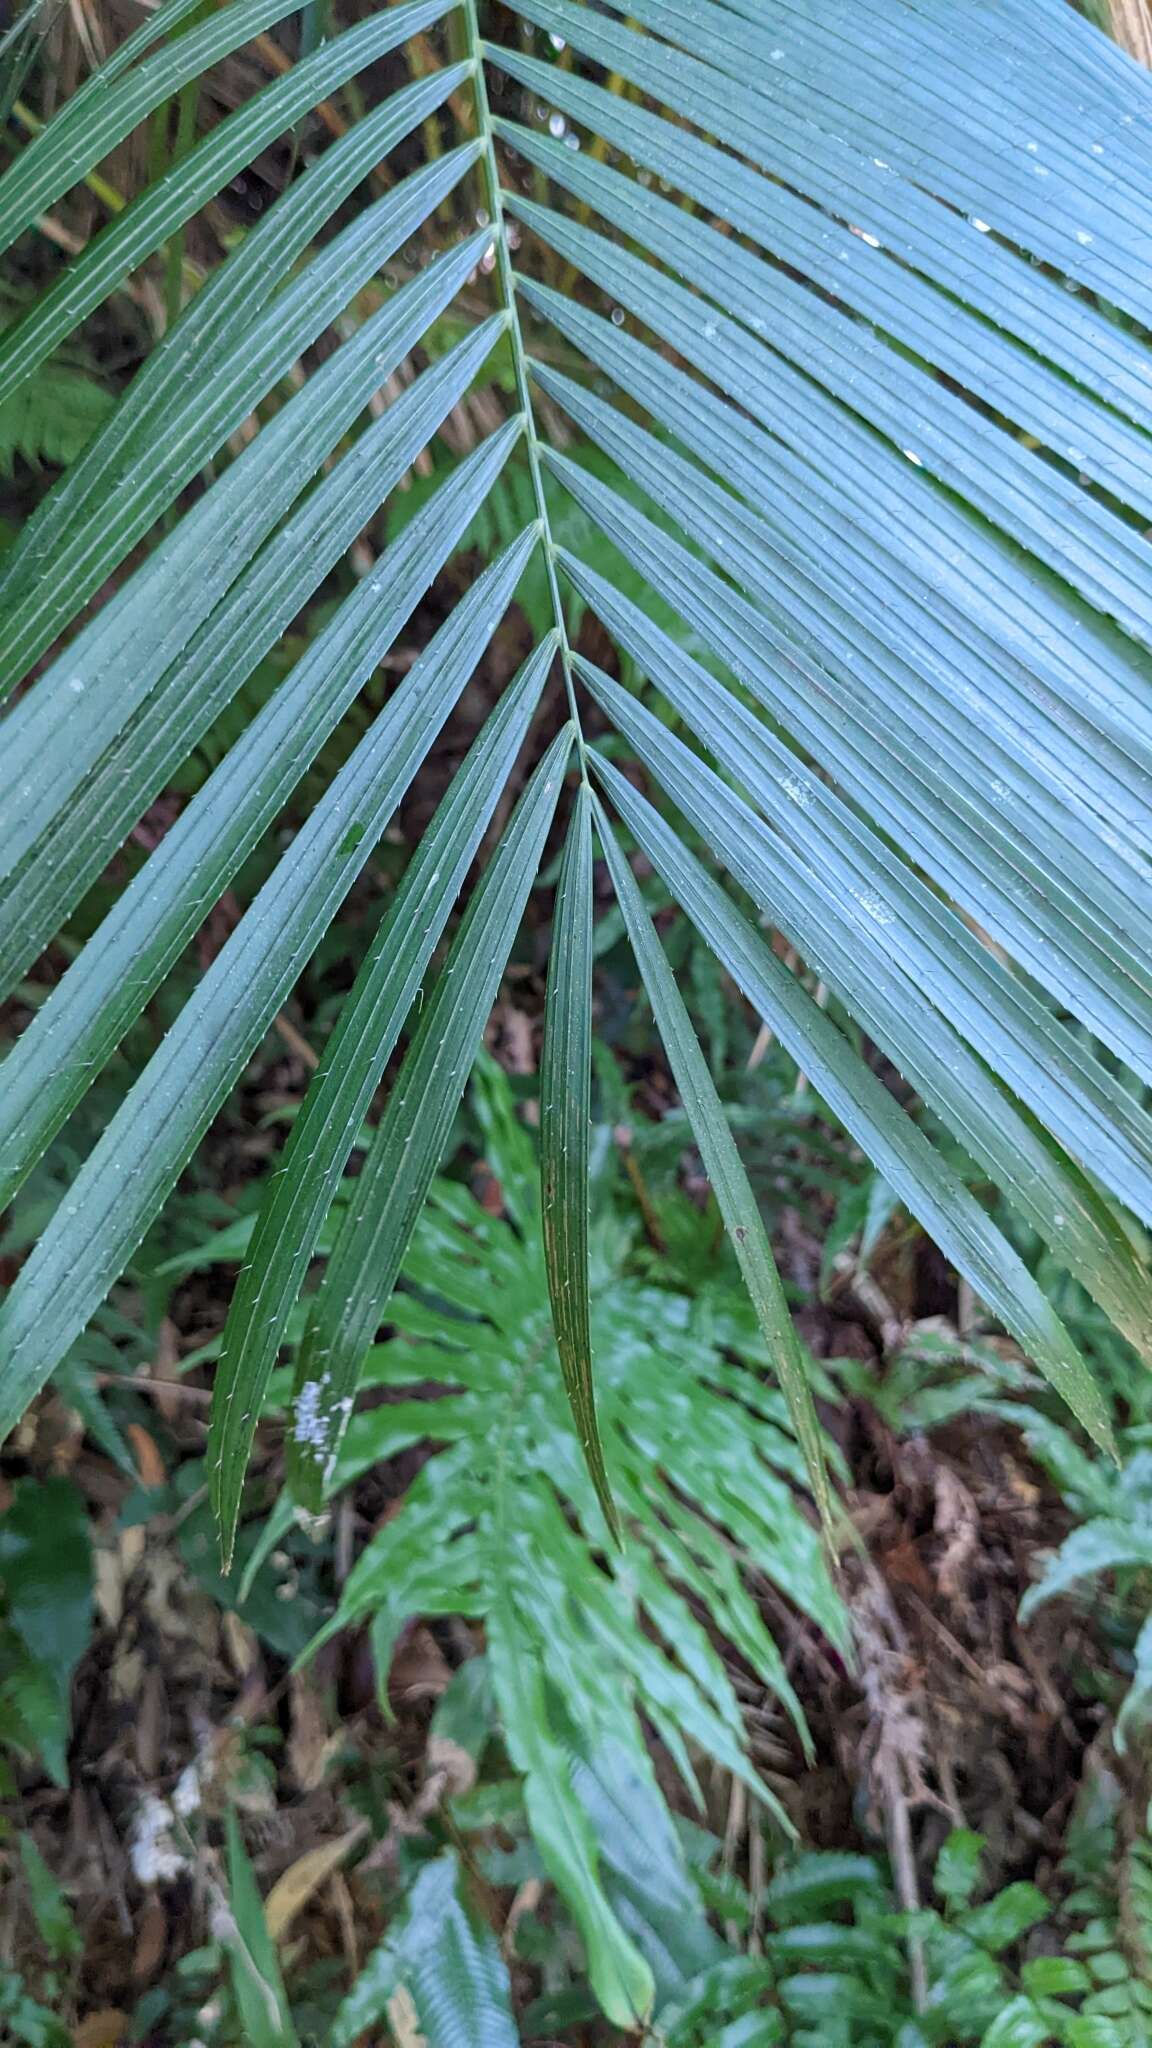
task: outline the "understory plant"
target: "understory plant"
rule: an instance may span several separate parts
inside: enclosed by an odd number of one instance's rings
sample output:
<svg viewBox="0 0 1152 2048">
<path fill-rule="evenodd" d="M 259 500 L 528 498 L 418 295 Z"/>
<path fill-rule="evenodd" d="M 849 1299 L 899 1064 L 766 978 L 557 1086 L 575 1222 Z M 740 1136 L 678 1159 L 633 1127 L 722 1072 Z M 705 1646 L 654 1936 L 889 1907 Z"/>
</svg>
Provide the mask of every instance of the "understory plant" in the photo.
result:
<svg viewBox="0 0 1152 2048">
<path fill-rule="evenodd" d="M 726 1273 L 694 1297 L 641 1282 L 627 1274 L 628 1233 L 608 1206 L 591 1244 L 601 1452 L 624 1543 L 614 1544 L 602 1502 L 565 1424 L 564 1392 L 543 1290 L 544 1246 L 535 1149 L 513 1117 L 506 1079 L 488 1066 L 480 1079 L 486 1161 L 496 1175 L 508 1216 L 493 1217 L 458 1183 L 437 1182 L 414 1235 L 388 1316 L 395 1334 L 368 1354 L 362 1384 L 388 1389 L 389 1400 L 357 1416 L 344 1440 L 336 1484 L 418 1441 L 437 1445 L 397 1509 L 359 1556 L 326 1634 L 368 1621 L 379 1678 L 385 1683 L 401 1625 L 420 1615 L 463 1615 L 484 1626 L 487 1684 L 509 1758 L 520 1777 L 533 1840 L 581 1929 L 591 1980 L 605 2011 L 621 2025 L 652 2007 L 652 1971 L 604 1897 L 595 1829 L 578 1789 L 596 1755 L 612 1753 L 659 1803 L 644 1727 L 659 1737 L 691 1797 L 705 1761 L 728 1771 L 773 1810 L 786 1836 L 791 1826 L 748 1756 L 740 1700 L 717 1644 L 791 1714 L 806 1742 L 803 1713 L 748 1581 L 750 1572 L 793 1604 L 797 1621 L 847 1655 L 847 1625 L 814 1529 L 795 1490 L 805 1475 L 781 1398 L 763 1383 L 771 1362 Z"/>
</svg>

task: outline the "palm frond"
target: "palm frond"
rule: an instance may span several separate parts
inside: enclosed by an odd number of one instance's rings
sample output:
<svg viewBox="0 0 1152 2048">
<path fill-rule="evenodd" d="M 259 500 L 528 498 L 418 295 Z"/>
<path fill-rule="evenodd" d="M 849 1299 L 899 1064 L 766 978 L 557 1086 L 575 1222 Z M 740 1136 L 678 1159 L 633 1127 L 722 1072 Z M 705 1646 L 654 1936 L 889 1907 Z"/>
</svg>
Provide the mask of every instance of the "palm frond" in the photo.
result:
<svg viewBox="0 0 1152 2048">
<path fill-rule="evenodd" d="M 516 0 L 517 46 L 484 44 L 476 1 L 405 0 L 303 56 L 100 233 L 0 342 L 0 401 L 20 405 L 82 320 L 275 136 L 410 35 L 450 22 L 448 62 L 367 111 L 308 165 L 193 297 L 3 561 L 6 810 L 0 834 L 0 986 L 10 991 L 480 375 L 501 363 L 507 422 L 443 477 L 239 735 L 64 974 L 5 1064 L 0 1186 L 18 1188 L 328 740 L 517 458 L 529 522 L 451 613 L 334 777 L 91 1153 L 0 1309 L 0 1426 L 9 1429 L 119 1276 L 364 864 L 529 571 L 544 627 L 449 793 L 357 980 L 268 1197 L 226 1336 L 215 1435 L 217 1507 L 230 1545 L 251 1434 L 312 1253 L 332 1246 L 297 1361 L 293 1481 L 317 1500 L 443 1146 L 569 771 L 580 786 L 558 911 L 543 1095 L 550 1277 L 564 1367 L 592 1471 L 598 1471 L 584 1197 L 588 1104 L 590 788 L 608 803 L 732 977 L 970 1283 L 1105 1443 L 1104 1406 L 1051 1306 L 968 1182 L 990 1181 L 1145 1357 L 1152 1357 L 1145 1225 L 1152 1221 L 1152 806 L 1149 285 L 1142 243 L 1152 185 L 1152 83 L 1058 0 L 931 10 L 912 0 L 629 0 Z M 8 245 L 170 94 L 287 13 L 281 0 L 237 0 L 188 28 L 191 0 L 165 0 L 0 178 L 0 231 Z M 605 849 L 655 1010 L 822 1487 L 810 1413 L 752 1198 L 650 923 L 605 815 Z M 566 721 L 480 879 L 426 1008 L 412 1007 L 556 659 Z M 378 1081 L 405 1027 L 413 1033 L 360 1180 L 364 1214 L 325 1238 L 327 1211 Z M 961 1173 L 876 1075 L 853 1024 L 892 1062 L 973 1164 Z M 379 273 L 417 235 L 435 245 L 446 206 L 471 223 L 480 197 L 482 226 L 397 287 Z M 825 1016 L 745 914 L 749 900 L 833 994 Z M 410 141 L 433 116 L 446 134 L 472 94 L 470 130 L 415 170 Z M 618 677 L 593 667 L 573 644 L 586 609 L 619 652 Z M 561 451 L 537 424 L 566 415 L 583 439 Z M 335 326 L 346 338 L 302 379 L 298 365 Z M 641 793 L 611 763 L 622 741 L 644 770 Z M 404 144 L 406 176 L 375 173 Z"/>
</svg>

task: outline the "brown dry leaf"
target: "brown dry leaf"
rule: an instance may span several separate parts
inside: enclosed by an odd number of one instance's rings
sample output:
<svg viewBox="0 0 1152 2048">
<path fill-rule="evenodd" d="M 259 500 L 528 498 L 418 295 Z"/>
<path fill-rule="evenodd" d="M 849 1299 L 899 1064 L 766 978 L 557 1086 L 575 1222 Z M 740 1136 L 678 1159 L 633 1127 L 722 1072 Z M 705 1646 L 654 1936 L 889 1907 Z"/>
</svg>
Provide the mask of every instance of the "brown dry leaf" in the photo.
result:
<svg viewBox="0 0 1152 2048">
<path fill-rule="evenodd" d="M 132 1976 L 137 1983 L 144 1984 L 151 1980 L 163 1963 L 166 1954 L 168 1941 L 168 1923 L 166 1909 L 158 1891 L 152 1890 L 145 1899 L 138 1917 L 136 1946 L 132 1962 Z"/>
<path fill-rule="evenodd" d="M 329 1761 L 342 1741 L 342 1733 L 329 1731 L 322 1696 L 309 1671 L 294 1672 L 290 1678 L 291 1730 L 287 1746 L 288 1762 L 298 1788 L 303 1792 L 313 1791 L 321 1783 Z"/>
<path fill-rule="evenodd" d="M 510 1003 L 496 1006 L 488 1039 L 506 1072 L 528 1077 L 536 1072 L 536 1062 L 534 1054 L 532 1018 L 527 1013 Z"/>
<path fill-rule="evenodd" d="M 936 1564 L 936 1576 L 940 1590 L 946 1598 L 960 1605 L 967 1605 L 969 1568 L 978 1551 L 980 1530 L 979 1511 L 971 1492 L 948 1466 L 942 1463 L 936 1466 L 934 1473 L 935 1505 L 934 1530 L 943 1540 L 943 1547 Z"/>
<path fill-rule="evenodd" d="M 158 1775 L 168 1727 L 167 1677 L 158 1668 L 152 1666 L 144 1669 L 133 1725 L 133 1744 L 136 1763 L 141 1777 L 148 1784 Z"/>
<path fill-rule="evenodd" d="M 531 1878 L 524 1881 L 517 1890 L 513 1899 L 501 1937 L 501 1950 L 507 1959 L 513 1954 L 516 1933 L 520 1920 L 526 1915 L 535 1911 L 543 1894 L 543 1885 L 540 1879 Z"/>
<path fill-rule="evenodd" d="M 452 1669 L 430 1631 L 422 1625 L 418 1625 L 402 1637 L 394 1656 L 389 1675 L 389 1691 L 398 1703 L 408 1703 L 423 1699 L 439 1699 L 452 1679 Z"/>
<path fill-rule="evenodd" d="M 1110 24 L 1113 37 L 1132 57 L 1146 66 L 1152 67 L 1152 15 L 1144 0 L 1110 0 Z"/>
<path fill-rule="evenodd" d="M 166 1484 L 167 1472 L 162 1458 L 154 1439 L 142 1424 L 132 1423 L 127 1426 L 126 1433 L 131 1443 L 141 1483 L 148 1488 L 160 1488 Z"/>
<path fill-rule="evenodd" d="M 236 1675 L 242 1679 L 248 1677 L 260 1664 L 260 1653 L 258 1640 L 254 1633 L 232 1609 L 224 1609 L 220 1617 L 222 1633 L 229 1660 Z"/>
<path fill-rule="evenodd" d="M 119 2048 L 125 2038 L 128 2025 L 128 2015 L 119 2009 L 106 2008 L 89 2014 L 72 2032 L 73 2048 Z"/>
<path fill-rule="evenodd" d="M 386 2010 L 388 2024 L 398 2048 L 426 2048 L 425 2038 L 420 2029 L 418 2015 L 408 1992 L 401 1987 L 389 1998 Z"/>
<path fill-rule="evenodd" d="M 317 1890 L 343 1862 L 367 1832 L 367 1821 L 361 1820 L 335 1840 L 320 1845 L 302 1855 L 276 1881 L 265 1902 L 265 1916 L 270 1936 L 277 1941 L 283 1940 L 294 1918 Z"/>
<path fill-rule="evenodd" d="M 435 1783 L 438 1800 L 465 1796 L 476 1782 L 477 1770 L 475 1761 L 468 1751 L 447 1737 L 434 1734 L 429 1737 L 427 1748 L 427 1775 L 425 1793 Z"/>
<path fill-rule="evenodd" d="M 105 1544 L 98 1544 L 93 1551 L 94 1584 L 93 1589 L 95 1604 L 100 1618 L 112 1630 L 117 1629 L 123 1617 L 126 1576 L 119 1547 L 112 1548 Z"/>
<path fill-rule="evenodd" d="M 156 1353 L 150 1364 L 150 1377 L 160 1384 L 154 1397 L 158 1411 L 165 1421 L 171 1423 L 181 1415 L 187 1405 L 181 1387 L 169 1383 L 177 1381 L 180 1361 L 179 1336 L 175 1323 L 168 1317 L 163 1317 L 159 1328 Z"/>
<path fill-rule="evenodd" d="M 906 1536 L 881 1554 L 880 1560 L 885 1576 L 890 1582 L 911 1587 L 927 1601 L 931 1601 L 935 1590 L 932 1579 L 918 1551 L 915 1541 Z"/>
</svg>

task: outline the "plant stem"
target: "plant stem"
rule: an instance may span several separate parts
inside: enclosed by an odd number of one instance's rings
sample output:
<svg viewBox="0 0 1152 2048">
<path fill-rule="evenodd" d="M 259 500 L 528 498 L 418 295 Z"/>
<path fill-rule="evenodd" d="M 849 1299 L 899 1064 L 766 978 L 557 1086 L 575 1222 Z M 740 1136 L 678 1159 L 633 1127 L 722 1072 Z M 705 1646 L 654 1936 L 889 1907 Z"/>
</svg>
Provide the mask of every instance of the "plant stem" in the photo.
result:
<svg viewBox="0 0 1152 2048">
<path fill-rule="evenodd" d="M 588 781 L 586 747 L 576 695 L 571 652 L 556 568 L 556 551 L 545 492 L 527 364 L 517 309 L 515 275 L 512 267 L 493 134 L 475 0 L 461 0 L 471 58 L 474 64 L 474 89 L 479 138 L 482 144 L 488 208 L 495 238 L 497 274 L 508 319 L 517 395 L 527 434 L 527 456 L 545 555 L 546 574 L 559 638 L 559 649 L 570 715 L 575 728 L 582 780 Z"/>
</svg>

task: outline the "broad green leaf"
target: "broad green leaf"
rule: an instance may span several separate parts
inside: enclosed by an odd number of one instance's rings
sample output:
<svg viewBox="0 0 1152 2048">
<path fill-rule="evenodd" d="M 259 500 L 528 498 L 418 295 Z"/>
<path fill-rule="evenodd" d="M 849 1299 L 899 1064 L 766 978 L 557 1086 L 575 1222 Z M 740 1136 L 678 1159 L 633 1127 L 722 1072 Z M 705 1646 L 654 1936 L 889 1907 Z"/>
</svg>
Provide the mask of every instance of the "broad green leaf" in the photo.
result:
<svg viewBox="0 0 1152 2048">
<path fill-rule="evenodd" d="M 813 1493 L 830 1536 L 835 1529 L 835 1512 L 806 1368 L 756 1201 L 686 1009 L 636 883 L 601 808 L 597 805 L 601 840 L 632 947 L 667 1056 L 730 1239 L 787 1400 L 797 1438 L 804 1452 Z"/>
<path fill-rule="evenodd" d="M 372 942 L 297 1118 L 261 1211 L 232 1305 L 217 1373 L 208 1455 L 213 1497 L 226 1559 L 231 1555 L 242 1482 L 260 1409 L 287 1321 L 347 1159 L 496 804 L 519 753 L 555 652 L 552 639 L 535 651 L 478 738 L 437 811 Z M 504 590 L 513 588 L 525 552 L 518 551 L 504 575 Z"/>
<path fill-rule="evenodd" d="M 983 1904 L 967 1910 L 958 1922 L 967 1935 L 994 1954 L 1016 1942 L 1033 1927 L 1049 1917 L 1052 1910 L 1051 1903 L 1034 1884 L 1022 1881 L 1008 1885 Z"/>
<path fill-rule="evenodd" d="M 1116 1723 L 1115 1740 L 1118 1750 L 1123 1754 L 1133 1733 L 1143 1730 L 1152 1716 L 1152 1612 L 1139 1630 L 1134 1647 L 1132 1683 L 1121 1704 Z"/>
<path fill-rule="evenodd" d="M 938 1854 L 933 1870 L 933 1888 L 950 1908 L 968 1905 L 980 1881 L 983 1855 L 987 1845 L 985 1837 L 969 1829 L 954 1828 L 946 1838 Z"/>
<path fill-rule="evenodd" d="M 566 727 L 546 752 L 476 890 L 397 1079 L 357 1180 L 355 1192 L 318 1291 L 297 1366 L 288 1481 L 305 1507 L 319 1508 L 353 1401 L 363 1357 L 372 1340 L 442 1153 L 543 849 L 573 737 Z"/>
<path fill-rule="evenodd" d="M 435 641 L 345 764 L 217 957 L 93 1151 L 0 1310 L 0 1435 L 6 1434 L 124 1268 L 187 1158 L 249 1058 L 383 831 L 397 802 L 451 707 L 435 690 L 440 659 L 446 650 L 466 653 L 460 689 L 499 618 L 486 612 L 491 585 L 484 584 L 448 620 L 440 649 Z M 369 668 L 381 657 L 400 621 L 374 612 L 371 582 L 362 594 Z M 514 420 L 496 435 L 489 456 L 496 470 L 520 432 Z"/>
<path fill-rule="evenodd" d="M 148 188 L 87 245 L 64 275 L 0 341 L 0 402 L 42 363 L 52 349 L 78 327 L 79 322 L 172 234 L 308 110 L 398 43 L 397 9 L 371 17 L 301 61 L 217 127 L 159 183 Z M 406 105 L 414 126 L 468 76 L 466 67 L 451 67 L 422 82 Z"/>
<path fill-rule="evenodd" d="M 63 1892 L 30 1833 L 22 1833 L 19 1840 L 20 1860 L 38 1934 L 49 1956 L 55 1961 L 83 1953 L 84 1941 Z"/>
<path fill-rule="evenodd" d="M 12 1194 L 144 1005 L 353 701 L 410 611 L 460 538 L 503 463 L 512 427 L 474 453 L 447 489 L 430 501 L 326 625 L 115 903 L 96 934 L 33 1020 L 5 1064 L 6 1086 L 0 1112 L 0 1204 Z M 421 398 L 423 379 L 374 430 L 359 491 L 343 466 L 307 502 L 314 509 L 303 535 L 292 521 L 267 561 L 262 557 L 223 617 L 209 622 L 202 682 L 229 695 L 269 637 L 266 598 L 276 598 L 280 615 L 297 601 L 291 581 L 296 543 L 317 536 L 314 571 L 322 575 L 329 549 L 350 538 L 362 513 L 423 447 L 427 428 L 449 401 L 455 383 L 432 370 L 433 389 Z M 198 693 L 190 685 L 185 696 L 170 690 L 151 723 L 160 743 L 181 754 Z M 509 592 L 522 565 L 518 556 L 495 570 L 497 586 L 512 568 Z M 114 802 L 116 762 L 104 788 Z M 138 768 L 149 758 L 133 746 L 130 758 Z"/>
<path fill-rule="evenodd" d="M 5 1621 L 27 1654 L 28 1666 L 4 1683 L 4 1711 L 15 1719 L 14 1740 L 34 1739 L 56 1784 L 68 1785 L 66 1754 L 71 1728 L 71 1686 L 76 1665 L 87 1646 L 92 1626 L 92 1560 L 90 1531 L 84 1498 L 70 1480 L 17 1480 L 10 1504 L 0 1519 L 0 1585 Z"/>
<path fill-rule="evenodd" d="M 574 1422 L 610 1530 L 619 1531 L 597 1423 L 589 1309 L 588 1223 L 593 920 L 591 828 L 587 785 L 582 783 L 570 825 L 559 880 L 553 926 L 540 1075 L 542 1220 L 553 1322 Z"/>
<path fill-rule="evenodd" d="M 652 1770 L 618 1743 L 607 1742 L 585 1759 L 575 1758 L 572 1768 L 573 1787 L 592 1825 L 597 1843 L 602 1879 L 620 1917 L 626 1916 L 655 1976 L 657 2002 L 724 1953 L 723 1943 L 709 1924 L 700 1893 L 690 1874 L 675 1826 L 653 1780 Z"/>
<path fill-rule="evenodd" d="M 1131 1567 L 1152 1568 L 1152 1530 L 1135 1520 L 1125 1521 L 1115 1518 L 1098 1518 L 1077 1526 L 1051 1557 L 1039 1581 L 1027 1590 L 1020 1606 L 1021 1620 L 1027 1620 L 1041 1604 L 1070 1590 L 1080 1582 L 1100 1572 Z"/>
</svg>

